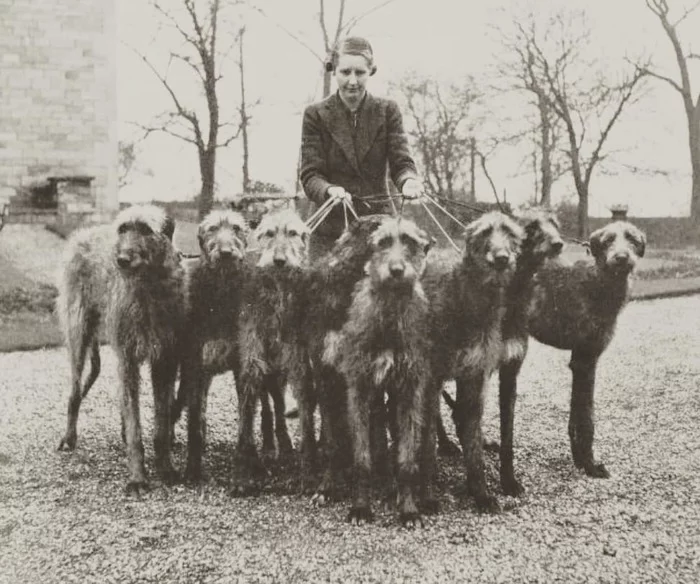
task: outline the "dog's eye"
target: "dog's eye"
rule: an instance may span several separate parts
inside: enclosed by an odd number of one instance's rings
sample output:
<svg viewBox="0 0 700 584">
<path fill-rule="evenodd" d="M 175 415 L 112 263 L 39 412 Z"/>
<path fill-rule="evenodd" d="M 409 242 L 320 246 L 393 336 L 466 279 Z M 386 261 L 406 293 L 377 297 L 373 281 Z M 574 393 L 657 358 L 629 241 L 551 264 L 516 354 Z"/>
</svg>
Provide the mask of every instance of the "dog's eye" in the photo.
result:
<svg viewBox="0 0 700 584">
<path fill-rule="evenodd" d="M 275 231 L 271 229 L 270 229 L 265 232 L 265 236 L 271 238 L 275 236 Z"/>
<path fill-rule="evenodd" d="M 137 223 L 136 226 L 136 230 L 139 234 L 140 235 L 145 236 L 149 236 L 153 234 L 152 230 L 149 226 L 144 223 Z"/>
<path fill-rule="evenodd" d="M 120 224 L 118 227 L 117 231 L 119 235 L 121 235 L 125 233 L 129 230 L 129 225 L 125 224 Z"/>
<path fill-rule="evenodd" d="M 632 233 L 628 231 L 625 231 L 624 234 L 625 239 L 629 242 L 636 246 L 640 245 L 641 241 Z"/>
<path fill-rule="evenodd" d="M 292 229 L 288 231 L 288 235 L 291 237 L 297 237 L 299 234 L 296 230 Z"/>
<path fill-rule="evenodd" d="M 418 247 L 419 246 L 419 242 L 415 239 L 407 234 L 401 234 L 400 236 L 400 240 L 402 244 L 410 248 L 410 249 L 414 249 Z"/>
<path fill-rule="evenodd" d="M 392 244 L 392 238 L 389 236 L 384 236 L 386 237 L 382 237 L 377 243 L 377 246 L 381 249 L 385 249 L 391 246 Z"/>
</svg>

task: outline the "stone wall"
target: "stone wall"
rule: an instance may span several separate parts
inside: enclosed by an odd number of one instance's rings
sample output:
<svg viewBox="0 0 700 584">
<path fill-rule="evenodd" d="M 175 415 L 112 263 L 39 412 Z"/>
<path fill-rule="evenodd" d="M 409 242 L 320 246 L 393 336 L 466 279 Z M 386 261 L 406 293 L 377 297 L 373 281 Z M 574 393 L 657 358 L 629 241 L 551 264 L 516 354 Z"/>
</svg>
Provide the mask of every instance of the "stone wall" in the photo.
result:
<svg viewBox="0 0 700 584">
<path fill-rule="evenodd" d="M 93 176 L 92 188 L 97 212 L 109 214 L 117 208 L 117 167 L 118 155 L 116 119 L 116 35 L 115 0 L 0 0 L 0 200 L 14 194 L 15 189 L 58 176 L 82 175 Z"/>
</svg>

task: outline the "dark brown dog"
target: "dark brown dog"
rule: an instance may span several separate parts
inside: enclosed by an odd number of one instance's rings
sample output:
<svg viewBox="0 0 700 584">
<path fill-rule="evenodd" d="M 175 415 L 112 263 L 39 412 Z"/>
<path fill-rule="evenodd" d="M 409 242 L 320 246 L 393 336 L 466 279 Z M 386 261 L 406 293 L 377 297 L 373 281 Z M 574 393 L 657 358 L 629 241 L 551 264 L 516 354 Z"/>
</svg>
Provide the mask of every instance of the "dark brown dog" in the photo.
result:
<svg viewBox="0 0 700 584">
<path fill-rule="evenodd" d="M 581 261 L 569 267 L 553 261 L 548 263 L 537 273 L 529 320 L 529 331 L 538 341 L 563 350 L 571 350 L 572 389 L 569 434 L 574 465 L 591 477 L 607 478 L 609 474 L 603 463 L 596 463 L 593 454 L 594 424 L 594 391 L 596 366 L 599 358 L 613 337 L 618 315 L 627 302 L 629 289 L 629 277 L 639 258 L 643 257 L 646 245 L 645 235 L 629 222 L 614 222 L 594 232 L 589 241 L 594 263 Z"/>
<path fill-rule="evenodd" d="M 461 263 L 437 254 L 429 263 L 423 281 L 431 306 L 431 337 L 435 357 L 436 387 L 432 393 L 437 395 L 445 380 L 452 378 L 456 380 L 456 401 L 454 415 L 467 469 L 467 485 L 479 509 L 494 510 L 498 508 L 497 499 L 487 491 L 484 470 L 482 437 L 483 393 L 486 380 L 501 363 L 516 358 L 524 350 L 521 344 L 507 342 L 503 335 L 503 323 L 508 310 L 509 292 L 516 273 L 524 235 L 523 228 L 502 213 L 491 212 L 470 223 L 465 231 L 465 250 Z M 424 472 L 428 481 L 432 481 L 433 463 L 427 463 Z"/>
<path fill-rule="evenodd" d="M 178 364 L 178 340 L 183 331 L 184 315 L 183 273 L 178 255 L 171 242 L 175 224 L 159 208 L 152 206 L 133 206 L 122 211 L 111 225 L 83 230 L 74 234 L 69 243 L 67 260 L 63 269 L 57 305 L 71 359 L 72 388 L 68 411 L 68 427 L 58 449 L 74 450 L 77 437 L 76 428 L 80 405 L 99 374 L 100 366 L 98 331 L 100 322 L 104 317 L 108 337 L 117 356 L 122 393 L 122 427 L 127 449 L 129 476 L 127 490 L 137 493 L 147 486 L 143 455 L 139 403 L 139 365 L 145 361 L 150 363 L 155 405 L 154 444 L 158 474 L 167 482 L 176 478 L 170 455 L 171 431 L 170 416 Z M 82 373 L 88 350 L 91 355 L 91 370 L 85 384 L 81 386 Z"/>
<path fill-rule="evenodd" d="M 248 228 L 242 215 L 233 211 L 216 210 L 209 213 L 198 226 L 198 238 L 201 254 L 199 258 L 191 264 L 187 272 L 187 324 L 183 342 L 181 378 L 174 419 L 179 416 L 184 405 L 188 405 L 188 449 L 187 478 L 194 481 L 201 479 L 201 461 L 206 442 L 206 407 L 209 388 L 215 375 L 229 371 L 233 371 L 235 380 L 238 372 L 237 327 L 241 301 L 241 291 L 246 272 L 243 264 L 247 243 Z"/>
<path fill-rule="evenodd" d="M 347 392 L 343 376 L 332 366 L 323 361 L 326 336 L 333 331 L 338 332 L 346 322 L 356 284 L 365 277 L 365 267 L 373 252 L 371 237 L 380 224 L 387 219 L 389 215 L 367 215 L 350 224 L 349 229 L 339 238 L 330 252 L 315 261 L 307 273 L 304 292 L 306 300 L 302 330 L 312 367 L 315 390 L 308 403 L 300 403 L 300 409 L 313 410 L 318 401 L 321 417 L 321 442 L 326 460 L 324 476 L 312 500 L 314 504 L 324 505 L 329 499 L 337 497 L 341 474 L 352 466 L 352 448 L 347 413 Z"/>
<path fill-rule="evenodd" d="M 509 360 L 501 362 L 499 368 L 500 377 L 499 398 L 501 414 L 501 483 L 504 493 L 510 495 L 519 495 L 523 488 L 514 476 L 512 443 L 514 410 L 516 395 L 516 385 L 517 377 L 527 350 L 528 330 L 528 311 L 533 292 L 535 276 L 546 260 L 558 256 L 563 247 L 563 243 L 556 218 L 552 213 L 544 209 L 533 208 L 519 214 L 516 219 L 525 232 L 521 253 L 518 258 L 516 271 L 507 293 L 507 309 L 503 319 L 503 339 L 506 346 L 519 347 L 515 350 L 509 350 L 503 355 L 513 357 Z M 458 448 L 448 441 L 443 429 L 438 425 L 438 437 L 439 451 L 451 453 Z"/>
<path fill-rule="evenodd" d="M 371 520 L 370 476 L 372 467 L 371 426 L 370 410 L 384 408 L 384 395 L 388 393 L 395 425 L 395 463 L 397 471 L 399 512 L 402 525 L 413 526 L 420 523 L 416 488 L 419 483 L 419 467 L 427 390 L 430 385 L 430 342 L 428 334 L 428 304 L 420 282 L 430 244 L 428 236 L 408 220 L 388 218 L 371 235 L 372 252 L 367 268 L 368 275 L 356 287 L 346 321 L 340 332 L 327 335 L 324 360 L 338 369 L 346 379 L 348 396 L 348 414 L 351 427 L 354 461 L 354 493 L 348 520 L 358 525 Z"/>
<path fill-rule="evenodd" d="M 264 215 L 255 233 L 260 254 L 258 263 L 246 279 L 238 322 L 238 344 L 240 355 L 240 381 L 237 385 L 239 402 L 239 428 L 237 452 L 232 495 L 245 495 L 258 487 L 254 472 L 260 466 L 252 430 L 256 401 L 262 396 L 271 395 L 281 406 L 275 422 L 278 439 L 288 436 L 283 408 L 285 386 L 289 383 L 297 394 L 298 402 L 310 401 L 304 394 L 312 391 L 311 371 L 302 334 L 304 272 L 308 263 L 308 246 L 309 230 L 299 216 L 290 209 Z M 302 473 L 312 465 L 315 448 L 313 410 L 300 409 Z"/>
</svg>

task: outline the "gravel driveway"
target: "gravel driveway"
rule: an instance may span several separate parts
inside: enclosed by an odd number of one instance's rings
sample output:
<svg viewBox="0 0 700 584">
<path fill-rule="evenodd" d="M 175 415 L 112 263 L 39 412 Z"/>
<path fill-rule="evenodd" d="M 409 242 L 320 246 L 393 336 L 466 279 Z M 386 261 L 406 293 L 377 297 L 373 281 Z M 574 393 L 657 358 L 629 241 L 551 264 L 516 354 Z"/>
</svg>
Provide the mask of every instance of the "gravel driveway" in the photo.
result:
<svg viewBox="0 0 700 584">
<path fill-rule="evenodd" d="M 469 501 L 459 498 L 461 469 L 459 461 L 441 461 L 442 514 L 427 519 L 425 529 L 409 532 L 398 527 L 393 511 L 379 511 L 376 523 L 363 529 L 344 524 L 347 502 L 315 510 L 291 488 L 273 481 L 258 499 L 232 500 L 226 494 L 229 459 L 234 435 L 235 403 L 229 377 L 217 377 L 210 398 L 210 450 L 206 458 L 209 480 L 202 489 L 155 485 L 143 500 L 128 499 L 122 490 L 127 475 L 119 431 L 115 362 L 110 350 L 104 349 L 103 372 L 83 408 L 77 450 L 71 455 L 54 451 L 64 428 L 69 371 L 63 350 L 0 355 L 0 580 L 10 583 L 163 582 L 427 581 L 536 582 L 698 582 L 700 571 L 700 297 L 634 303 L 624 313 L 615 339 L 599 366 L 596 452 L 614 476 L 608 480 L 591 480 L 573 470 L 567 436 L 569 381 L 566 354 L 534 343 L 522 373 L 516 419 L 516 465 L 528 493 L 521 499 L 499 497 L 506 511 L 494 516 L 478 515 Z M 486 434 L 497 435 L 496 400 L 491 392 L 486 415 Z M 142 417 L 149 438 L 152 415 L 150 391 L 144 393 Z M 179 425 L 176 464 L 183 465 L 183 427 Z M 489 454 L 489 475 L 497 481 L 496 459 Z M 146 445 L 147 461 L 152 461 L 150 438 Z"/>
</svg>

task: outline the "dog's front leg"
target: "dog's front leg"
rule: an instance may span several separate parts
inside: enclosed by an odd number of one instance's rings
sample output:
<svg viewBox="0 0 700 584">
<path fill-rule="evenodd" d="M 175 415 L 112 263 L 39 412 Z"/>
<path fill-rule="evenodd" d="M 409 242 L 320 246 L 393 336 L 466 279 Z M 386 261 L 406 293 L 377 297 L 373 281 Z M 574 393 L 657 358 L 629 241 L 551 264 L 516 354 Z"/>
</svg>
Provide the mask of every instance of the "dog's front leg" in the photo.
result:
<svg viewBox="0 0 700 584">
<path fill-rule="evenodd" d="M 374 388 L 358 380 L 348 380 L 348 410 L 353 448 L 354 467 L 353 471 L 353 501 L 348 517 L 348 521 L 355 525 L 360 525 L 373 520 L 370 498 L 370 486 L 372 461 L 371 456 L 370 431 L 370 408 L 371 392 Z"/>
<path fill-rule="evenodd" d="M 128 493 L 139 494 L 148 488 L 144 464 L 144 454 L 140 421 L 139 390 L 140 381 L 139 366 L 134 356 L 121 352 L 118 356 L 118 367 L 122 393 L 122 401 L 121 405 L 124 433 L 126 440 L 127 462 L 129 474 L 129 478 L 126 489 Z"/>
<path fill-rule="evenodd" d="M 483 438 L 482 434 L 483 400 L 485 377 L 483 370 L 461 374 L 456 377 L 456 413 L 458 421 L 458 430 L 465 461 L 467 473 L 467 485 L 469 493 L 474 497 L 477 508 L 481 511 L 494 512 L 499 510 L 497 498 L 488 492 L 485 476 L 485 468 L 483 454 Z"/>
</svg>

